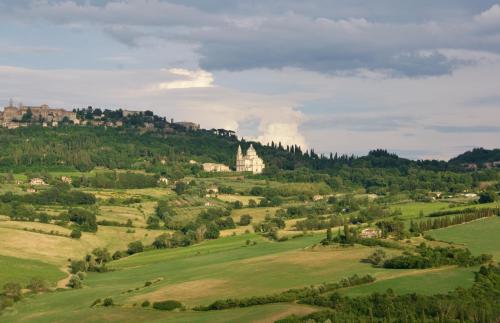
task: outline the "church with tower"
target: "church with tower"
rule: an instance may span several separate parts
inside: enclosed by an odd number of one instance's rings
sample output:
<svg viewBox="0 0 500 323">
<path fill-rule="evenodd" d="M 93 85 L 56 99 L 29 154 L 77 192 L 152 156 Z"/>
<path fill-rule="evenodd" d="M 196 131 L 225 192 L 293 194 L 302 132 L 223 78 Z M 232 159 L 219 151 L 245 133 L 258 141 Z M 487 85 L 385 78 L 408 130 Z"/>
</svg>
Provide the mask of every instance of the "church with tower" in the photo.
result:
<svg viewBox="0 0 500 323">
<path fill-rule="evenodd" d="M 241 172 L 251 172 L 254 174 L 258 174 L 262 173 L 262 172 L 265 167 L 263 160 L 258 156 L 252 144 L 250 146 L 244 156 L 242 152 L 241 146 L 238 146 L 237 154 L 236 159 L 236 171 Z"/>
</svg>

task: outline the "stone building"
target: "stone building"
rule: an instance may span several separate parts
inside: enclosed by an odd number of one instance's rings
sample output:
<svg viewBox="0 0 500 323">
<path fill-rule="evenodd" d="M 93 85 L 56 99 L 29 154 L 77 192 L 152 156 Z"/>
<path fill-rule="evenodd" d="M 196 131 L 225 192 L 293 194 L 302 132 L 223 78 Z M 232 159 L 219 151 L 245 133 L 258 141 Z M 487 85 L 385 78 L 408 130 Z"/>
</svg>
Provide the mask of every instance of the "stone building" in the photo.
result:
<svg viewBox="0 0 500 323">
<path fill-rule="evenodd" d="M 214 163 L 202 163 L 203 171 L 208 172 L 229 172 L 231 171 L 229 167 L 227 165 Z"/>
<path fill-rule="evenodd" d="M 252 144 L 250 146 L 244 156 L 242 152 L 241 146 L 238 147 L 236 159 L 236 171 L 241 172 L 251 172 L 254 174 L 259 174 L 263 172 L 265 165 L 263 161 L 257 154 Z"/>
<path fill-rule="evenodd" d="M 22 106 L 16 107 L 9 104 L 0 114 L 0 119 L 2 126 L 7 127 L 13 127 L 12 124 L 17 123 L 23 121 L 23 116 L 27 114 L 30 110 L 32 115 L 30 120 L 33 122 L 47 123 L 55 125 L 59 122 L 63 121 L 66 117 L 68 121 L 76 122 L 77 118 L 76 113 L 72 111 L 68 111 L 63 109 L 57 109 L 51 108 L 47 105 L 35 106 Z"/>
</svg>

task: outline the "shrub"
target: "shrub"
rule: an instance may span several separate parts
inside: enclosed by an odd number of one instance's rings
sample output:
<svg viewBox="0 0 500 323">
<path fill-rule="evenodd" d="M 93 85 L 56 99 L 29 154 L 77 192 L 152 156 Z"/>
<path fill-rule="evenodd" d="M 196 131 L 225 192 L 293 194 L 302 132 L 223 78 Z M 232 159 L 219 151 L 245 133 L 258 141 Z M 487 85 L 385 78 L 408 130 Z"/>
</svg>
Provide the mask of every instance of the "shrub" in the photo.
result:
<svg viewBox="0 0 500 323">
<path fill-rule="evenodd" d="M 149 307 L 150 306 L 150 302 L 147 300 L 146 300 L 140 305 L 143 307 Z"/>
<path fill-rule="evenodd" d="M 380 249 L 376 249 L 374 253 L 367 258 L 368 262 L 369 262 L 374 265 L 377 266 L 383 263 L 387 256 L 384 250 Z"/>
<path fill-rule="evenodd" d="M 71 238 L 76 239 L 80 239 L 82 234 L 80 230 L 76 229 L 75 229 L 71 231 L 70 236 Z"/>
<path fill-rule="evenodd" d="M 115 305 L 114 304 L 113 299 L 108 297 L 109 298 L 105 298 L 103 302 L 103 306 L 107 307 Z"/>
<path fill-rule="evenodd" d="M 74 289 L 78 289 L 82 288 L 82 283 L 80 278 L 76 275 L 72 275 L 67 285 L 69 287 Z"/>
<path fill-rule="evenodd" d="M 7 282 L 3 287 L 4 295 L 16 301 L 20 300 L 22 297 L 22 289 L 20 284 L 19 283 Z"/>
<path fill-rule="evenodd" d="M 137 253 L 143 252 L 144 251 L 144 247 L 141 241 L 135 241 L 130 243 L 129 242 L 127 253 L 131 255 Z"/>
<path fill-rule="evenodd" d="M 241 226 L 245 226 L 250 224 L 252 220 L 252 217 L 250 215 L 246 214 L 245 214 L 240 217 L 239 225 Z"/>
<path fill-rule="evenodd" d="M 145 281 L 144 287 L 147 287 L 152 285 L 152 282 L 148 281 L 146 283 Z"/>
<path fill-rule="evenodd" d="M 159 310 L 163 310 L 170 311 L 174 310 L 178 308 L 182 308 L 182 304 L 180 302 L 173 300 L 165 300 L 167 301 L 162 301 L 153 303 L 153 308 Z"/>
<path fill-rule="evenodd" d="M 488 203 L 495 202 L 495 201 L 497 197 L 496 193 L 492 191 L 486 191 L 488 192 L 483 192 L 480 194 L 478 202 L 482 204 L 484 203 Z"/>
<path fill-rule="evenodd" d="M 41 278 L 37 277 L 33 277 L 35 278 L 32 278 L 27 286 L 27 288 L 34 292 L 41 292 L 47 290 L 47 282 Z"/>
</svg>

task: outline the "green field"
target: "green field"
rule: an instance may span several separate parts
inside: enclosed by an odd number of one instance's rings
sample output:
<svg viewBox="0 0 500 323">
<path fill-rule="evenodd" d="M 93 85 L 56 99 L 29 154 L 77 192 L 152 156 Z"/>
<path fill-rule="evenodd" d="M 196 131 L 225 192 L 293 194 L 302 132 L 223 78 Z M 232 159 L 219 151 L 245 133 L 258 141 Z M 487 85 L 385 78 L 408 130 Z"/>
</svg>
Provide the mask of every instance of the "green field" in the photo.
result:
<svg viewBox="0 0 500 323">
<path fill-rule="evenodd" d="M 366 295 L 375 292 L 382 293 L 390 289 L 399 294 L 416 293 L 429 295 L 439 293 L 446 293 L 458 287 L 462 287 L 466 288 L 471 286 L 474 280 L 474 276 L 473 272 L 478 268 L 459 268 L 453 267 L 451 268 L 442 268 L 427 270 L 422 270 L 422 272 L 414 275 L 390 277 L 386 279 L 382 279 L 371 284 L 353 287 L 342 290 L 341 293 L 352 297 Z"/>
<path fill-rule="evenodd" d="M 219 298 L 264 295 L 292 288 L 337 281 L 342 278 L 356 273 L 361 274 L 369 273 L 383 277 L 388 271 L 376 268 L 360 261 L 373 250 L 366 247 L 308 249 L 311 245 L 317 243 L 323 236 L 309 236 L 280 243 L 272 242 L 253 234 L 220 239 L 185 248 L 145 252 L 111 263 L 115 271 L 102 274 L 89 273 L 84 282 L 86 287 L 82 289 L 34 296 L 16 305 L 13 311 L 5 313 L 5 319 L 9 321 L 42 321 L 65 320 L 71 317 L 83 319 L 106 311 L 117 319 L 129 319 L 128 314 L 135 313 L 141 318 L 151 316 L 151 320 L 158 316 L 158 312 L 146 309 L 134 310 L 122 310 L 92 309 L 88 306 L 97 298 L 112 297 L 115 302 L 127 308 L 131 308 L 145 300 L 153 301 L 157 300 L 174 299 L 181 301 L 189 307 L 197 305 L 205 305 Z M 209 321 L 215 313 L 190 313 L 195 317 Z M 261 312 L 258 307 L 241 311 L 250 315 L 256 315 Z M 246 246 L 247 239 L 258 242 L 255 246 Z M 414 271 L 396 271 L 390 273 L 410 274 Z M 154 282 L 151 286 L 144 288 L 145 281 Z"/>
<path fill-rule="evenodd" d="M 4 256 L 0 256 L 0 286 L 3 286 L 7 282 L 18 282 L 24 285 L 29 282 L 30 279 L 36 277 L 41 277 L 51 283 L 55 283 L 67 275 L 60 270 L 56 266 L 35 260 L 30 260 Z"/>
<path fill-rule="evenodd" d="M 473 222 L 446 228 L 430 231 L 430 235 L 436 239 L 454 243 L 467 247 L 475 254 L 482 253 L 492 254 L 496 261 L 500 261 L 500 217 L 496 216 L 490 218 L 478 220 Z"/>
</svg>

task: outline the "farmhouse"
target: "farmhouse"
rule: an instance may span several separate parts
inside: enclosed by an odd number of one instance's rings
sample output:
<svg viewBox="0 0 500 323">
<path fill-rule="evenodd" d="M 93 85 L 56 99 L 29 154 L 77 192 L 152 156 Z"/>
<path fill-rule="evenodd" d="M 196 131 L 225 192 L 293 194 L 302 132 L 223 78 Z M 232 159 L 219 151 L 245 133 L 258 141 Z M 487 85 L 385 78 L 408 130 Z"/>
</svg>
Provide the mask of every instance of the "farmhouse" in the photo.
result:
<svg viewBox="0 0 500 323">
<path fill-rule="evenodd" d="M 72 179 L 70 177 L 66 176 L 62 176 L 61 179 L 61 181 L 68 184 L 72 184 Z"/>
<path fill-rule="evenodd" d="M 13 106 L 11 102 L 10 106 L 4 107 L 3 112 L 0 112 L 0 119 L 2 126 L 12 129 L 21 126 L 29 121 L 40 122 L 57 126 L 58 123 L 65 120 L 73 122 L 77 119 L 76 113 L 62 109 L 51 108 L 47 105 L 35 106 L 27 106 L 21 105 L 18 107 Z"/>
<path fill-rule="evenodd" d="M 32 178 L 30 181 L 30 185 L 36 186 L 43 185 L 47 185 L 45 181 L 43 179 L 39 178 Z"/>
<path fill-rule="evenodd" d="M 362 238 L 376 238 L 380 237 L 380 230 L 372 228 L 366 228 L 361 231 L 360 236 Z"/>
<path fill-rule="evenodd" d="M 242 154 L 241 146 L 238 146 L 237 154 L 236 159 L 236 171 L 241 172 L 251 172 L 254 174 L 258 174 L 262 173 L 262 172 L 265 167 L 263 160 L 258 156 L 253 146 L 254 145 L 250 145 L 245 155 Z"/>
</svg>

